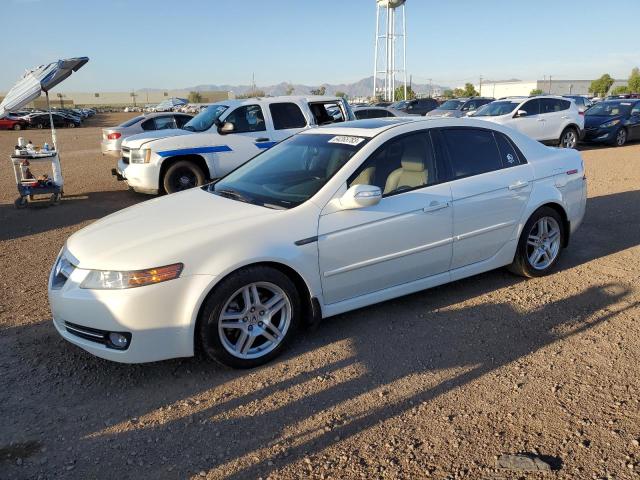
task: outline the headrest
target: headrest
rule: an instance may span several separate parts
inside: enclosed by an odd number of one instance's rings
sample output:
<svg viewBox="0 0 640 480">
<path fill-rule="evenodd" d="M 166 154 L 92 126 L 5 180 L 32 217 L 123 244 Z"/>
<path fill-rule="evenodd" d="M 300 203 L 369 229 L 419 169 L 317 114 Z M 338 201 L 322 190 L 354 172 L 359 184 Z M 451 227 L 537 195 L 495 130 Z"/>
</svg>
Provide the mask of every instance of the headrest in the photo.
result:
<svg viewBox="0 0 640 480">
<path fill-rule="evenodd" d="M 406 171 L 421 172 L 425 170 L 424 160 L 424 156 L 426 153 L 426 145 L 415 138 L 405 144 L 405 146 L 401 161 L 402 168 Z"/>
</svg>

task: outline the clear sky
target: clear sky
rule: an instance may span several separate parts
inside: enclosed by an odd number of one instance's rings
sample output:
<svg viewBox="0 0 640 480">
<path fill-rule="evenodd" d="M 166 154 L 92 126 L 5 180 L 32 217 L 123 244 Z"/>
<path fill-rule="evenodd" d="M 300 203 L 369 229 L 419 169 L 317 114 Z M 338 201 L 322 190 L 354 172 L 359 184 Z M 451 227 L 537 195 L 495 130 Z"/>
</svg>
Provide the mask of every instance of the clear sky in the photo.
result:
<svg viewBox="0 0 640 480">
<path fill-rule="evenodd" d="M 351 82 L 372 75 L 375 16 L 375 0 L 19 0 L 0 0 L 0 16 L 5 34 L 0 44 L 0 90 L 7 90 L 27 68 L 68 56 L 90 56 L 90 63 L 64 83 L 62 90 L 100 91 L 151 88 L 183 88 L 201 84 L 248 84 L 254 71 L 258 86 L 286 81 L 307 84 Z M 513 78 L 534 79 L 549 75 L 559 79 L 588 79 L 606 72 L 626 79 L 632 67 L 640 65 L 640 0 L 618 0 L 608 3 L 596 0 L 407 0 L 408 70 L 416 83 L 431 78 L 440 85 L 456 86 L 467 81 L 477 82 L 479 76 L 494 80 Z"/>
</svg>

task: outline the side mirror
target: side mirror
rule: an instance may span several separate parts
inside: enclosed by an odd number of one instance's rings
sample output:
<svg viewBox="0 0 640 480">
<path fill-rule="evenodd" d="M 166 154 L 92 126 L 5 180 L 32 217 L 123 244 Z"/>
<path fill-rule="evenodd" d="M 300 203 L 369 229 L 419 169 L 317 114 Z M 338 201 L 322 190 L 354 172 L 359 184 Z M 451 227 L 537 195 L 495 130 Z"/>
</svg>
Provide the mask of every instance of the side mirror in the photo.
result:
<svg viewBox="0 0 640 480">
<path fill-rule="evenodd" d="M 527 111 L 523 110 L 518 110 L 516 113 L 515 118 L 524 117 L 526 117 L 528 115 Z"/>
<path fill-rule="evenodd" d="M 235 125 L 233 123 L 229 122 L 224 122 L 219 128 L 218 130 L 220 134 L 224 135 L 226 134 L 233 133 L 235 129 Z"/>
<path fill-rule="evenodd" d="M 376 186 L 358 184 L 360 185 L 354 185 L 345 192 L 339 200 L 343 210 L 351 209 L 355 209 L 373 206 L 379 203 L 382 197 L 382 192 L 380 188 Z"/>
</svg>

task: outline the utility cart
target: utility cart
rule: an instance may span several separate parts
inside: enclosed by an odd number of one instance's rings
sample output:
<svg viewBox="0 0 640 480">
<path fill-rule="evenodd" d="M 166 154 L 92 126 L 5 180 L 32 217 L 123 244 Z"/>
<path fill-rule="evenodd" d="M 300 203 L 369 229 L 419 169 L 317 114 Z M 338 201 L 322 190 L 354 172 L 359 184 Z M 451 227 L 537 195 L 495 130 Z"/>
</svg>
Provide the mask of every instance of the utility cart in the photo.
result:
<svg viewBox="0 0 640 480">
<path fill-rule="evenodd" d="M 36 150 L 30 145 L 25 146 L 20 138 L 11 160 L 19 195 L 15 202 L 16 208 L 23 208 L 32 200 L 41 195 L 49 196 L 49 204 L 58 204 L 63 194 L 63 180 L 58 153 L 56 134 L 49 101 L 49 91 L 83 66 L 89 61 L 88 57 L 74 57 L 76 58 L 63 59 L 28 70 L 6 95 L 0 104 L 0 119 L 12 111 L 19 110 L 45 93 L 48 107 L 53 148 L 51 151 L 46 144 L 42 150 Z M 42 164 L 43 162 L 51 164 L 51 176 L 47 174 L 38 176 L 33 175 L 29 167 L 33 164 Z"/>
<path fill-rule="evenodd" d="M 25 208 L 29 203 L 29 201 L 37 200 L 36 196 L 49 196 L 49 200 L 48 205 L 58 205 L 63 194 L 63 179 L 60 166 L 59 158 L 56 151 L 39 153 L 33 152 L 23 152 L 19 154 L 10 155 L 19 196 L 15 201 L 16 208 Z M 31 173 L 30 166 L 34 165 L 44 164 L 50 163 L 51 175 L 47 174 L 36 177 Z"/>
</svg>

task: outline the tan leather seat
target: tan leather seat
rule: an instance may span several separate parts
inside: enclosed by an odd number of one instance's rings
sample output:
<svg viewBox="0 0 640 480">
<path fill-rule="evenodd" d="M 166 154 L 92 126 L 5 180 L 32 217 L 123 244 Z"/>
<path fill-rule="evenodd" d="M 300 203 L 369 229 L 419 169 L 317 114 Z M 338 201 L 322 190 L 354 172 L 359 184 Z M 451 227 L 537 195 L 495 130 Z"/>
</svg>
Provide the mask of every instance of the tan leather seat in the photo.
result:
<svg viewBox="0 0 640 480">
<path fill-rule="evenodd" d="M 401 168 L 394 170 L 388 177 L 385 185 L 384 194 L 403 189 L 409 189 L 419 187 L 428 183 L 428 173 L 425 166 L 425 155 L 428 154 L 428 145 L 425 141 L 418 137 L 409 140 L 405 143 L 403 153 L 401 159 Z"/>
</svg>

